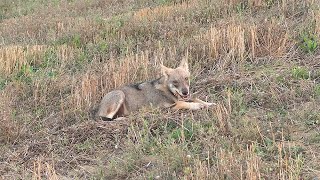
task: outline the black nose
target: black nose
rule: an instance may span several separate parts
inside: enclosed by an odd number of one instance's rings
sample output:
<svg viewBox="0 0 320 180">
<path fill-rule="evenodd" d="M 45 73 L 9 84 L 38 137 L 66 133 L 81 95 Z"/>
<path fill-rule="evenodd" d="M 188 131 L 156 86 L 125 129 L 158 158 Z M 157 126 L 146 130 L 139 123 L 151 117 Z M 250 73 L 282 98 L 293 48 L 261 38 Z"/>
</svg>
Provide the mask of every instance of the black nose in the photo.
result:
<svg viewBox="0 0 320 180">
<path fill-rule="evenodd" d="M 182 89 L 182 93 L 184 96 L 188 95 L 188 89 Z"/>
</svg>

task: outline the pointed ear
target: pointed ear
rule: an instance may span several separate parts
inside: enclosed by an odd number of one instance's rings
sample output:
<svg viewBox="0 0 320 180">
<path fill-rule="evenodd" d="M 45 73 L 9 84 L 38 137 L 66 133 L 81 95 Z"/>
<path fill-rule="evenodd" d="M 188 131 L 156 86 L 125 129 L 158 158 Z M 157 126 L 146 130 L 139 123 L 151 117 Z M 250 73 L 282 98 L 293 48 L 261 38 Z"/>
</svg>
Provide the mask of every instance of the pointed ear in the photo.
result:
<svg viewBox="0 0 320 180">
<path fill-rule="evenodd" d="M 161 65 L 161 71 L 166 80 L 167 80 L 170 73 L 172 69 L 164 66 L 165 65 Z"/>
<path fill-rule="evenodd" d="M 189 71 L 188 65 L 188 61 L 187 57 L 184 57 L 180 63 L 179 67 L 180 67 L 186 70 L 187 71 Z"/>
</svg>

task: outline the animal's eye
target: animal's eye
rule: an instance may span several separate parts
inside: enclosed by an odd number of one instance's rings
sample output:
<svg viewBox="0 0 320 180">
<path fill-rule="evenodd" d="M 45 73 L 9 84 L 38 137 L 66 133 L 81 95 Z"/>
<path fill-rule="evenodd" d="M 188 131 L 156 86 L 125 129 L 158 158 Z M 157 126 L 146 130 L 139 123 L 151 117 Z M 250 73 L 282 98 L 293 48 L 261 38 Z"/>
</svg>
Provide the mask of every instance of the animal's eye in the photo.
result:
<svg viewBox="0 0 320 180">
<path fill-rule="evenodd" d="M 175 85 L 179 84 L 178 83 L 178 81 L 175 80 L 171 82 L 174 84 Z"/>
<path fill-rule="evenodd" d="M 188 81 L 189 79 L 190 78 L 186 77 L 185 80 Z"/>
</svg>

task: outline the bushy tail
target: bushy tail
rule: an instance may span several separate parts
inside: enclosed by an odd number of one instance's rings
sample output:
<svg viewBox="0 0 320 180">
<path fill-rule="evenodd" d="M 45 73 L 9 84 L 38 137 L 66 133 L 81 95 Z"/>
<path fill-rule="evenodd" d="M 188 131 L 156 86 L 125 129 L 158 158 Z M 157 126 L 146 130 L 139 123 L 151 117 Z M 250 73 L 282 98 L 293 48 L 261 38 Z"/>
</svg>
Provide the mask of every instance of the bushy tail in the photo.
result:
<svg viewBox="0 0 320 180">
<path fill-rule="evenodd" d="M 98 119 L 97 114 L 99 107 L 99 105 L 94 105 L 96 106 L 92 106 L 89 110 L 89 116 L 90 120 L 98 120 L 99 118 Z"/>
<path fill-rule="evenodd" d="M 89 110 L 89 119 L 91 120 L 98 121 L 96 120 L 111 121 L 115 119 L 104 117 L 99 117 L 97 114 L 97 113 L 99 109 L 99 105 L 98 105 L 91 107 Z"/>
</svg>

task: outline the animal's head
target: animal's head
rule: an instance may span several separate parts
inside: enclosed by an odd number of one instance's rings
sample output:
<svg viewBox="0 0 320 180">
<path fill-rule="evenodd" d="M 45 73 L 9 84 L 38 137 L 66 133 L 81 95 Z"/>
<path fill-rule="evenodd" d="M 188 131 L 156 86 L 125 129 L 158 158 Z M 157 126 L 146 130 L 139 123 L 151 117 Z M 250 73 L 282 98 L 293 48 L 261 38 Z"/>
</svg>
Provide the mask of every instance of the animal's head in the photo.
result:
<svg viewBox="0 0 320 180">
<path fill-rule="evenodd" d="M 179 99 L 185 99 L 183 100 L 189 99 L 190 95 L 189 89 L 190 81 L 189 79 L 190 75 L 189 69 L 188 66 L 187 58 L 184 58 L 178 67 L 174 69 L 163 66 L 164 65 L 161 66 L 163 75 L 165 78 L 165 82 L 167 85 L 169 90 Z"/>
</svg>

